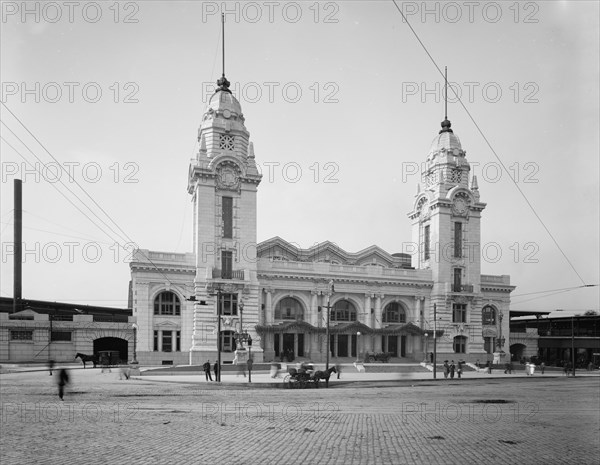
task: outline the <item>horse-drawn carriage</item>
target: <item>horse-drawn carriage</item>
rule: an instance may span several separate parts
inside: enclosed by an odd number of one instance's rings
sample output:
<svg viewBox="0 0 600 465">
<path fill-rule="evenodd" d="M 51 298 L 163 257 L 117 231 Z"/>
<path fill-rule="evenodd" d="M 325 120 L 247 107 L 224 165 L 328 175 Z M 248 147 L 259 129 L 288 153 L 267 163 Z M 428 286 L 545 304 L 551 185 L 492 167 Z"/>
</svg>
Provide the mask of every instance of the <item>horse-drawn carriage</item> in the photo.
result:
<svg viewBox="0 0 600 465">
<path fill-rule="evenodd" d="M 285 376 L 283 381 L 286 387 L 291 389 L 298 388 L 306 388 L 314 385 L 315 388 L 319 388 L 319 380 L 325 380 L 327 388 L 331 374 L 337 372 L 335 367 L 332 367 L 325 371 L 315 370 L 313 364 L 302 363 L 299 368 L 288 367 L 288 374 Z"/>
</svg>

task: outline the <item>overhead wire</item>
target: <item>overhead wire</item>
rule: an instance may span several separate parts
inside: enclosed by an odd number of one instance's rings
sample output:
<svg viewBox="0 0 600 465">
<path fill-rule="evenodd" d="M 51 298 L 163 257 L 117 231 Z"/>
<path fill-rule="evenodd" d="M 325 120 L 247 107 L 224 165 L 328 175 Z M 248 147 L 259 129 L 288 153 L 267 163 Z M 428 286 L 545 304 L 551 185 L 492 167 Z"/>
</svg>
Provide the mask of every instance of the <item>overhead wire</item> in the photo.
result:
<svg viewBox="0 0 600 465">
<path fill-rule="evenodd" d="M 4 102 L 0 102 L 19 123 L 44 150 L 59 166 L 94 203 L 118 229 L 131 244 L 133 244 L 140 254 L 154 266 L 157 270 L 167 281 L 173 287 L 179 288 L 181 285 L 172 282 L 145 253 L 141 251 L 137 245 L 110 216 L 85 190 L 71 175 L 27 127 L 7 106 Z M 120 240 L 116 242 L 120 247 L 127 251 L 126 247 L 121 244 L 123 237 L 111 227 L 88 205 L 62 181 L 61 177 L 58 181 L 76 198 L 102 223 L 116 235 Z M 60 190 L 56 187 L 55 183 L 50 183 L 61 195 L 96 226 L 99 229 L 112 240 L 115 240 L 109 234 Z M 39 162 L 43 164 L 43 162 L 31 149 L 4 121 L 0 121 L 19 141 Z M 6 139 L 0 135 L 0 139 L 4 141 L 7 145 L 35 170 L 40 171 L 27 158 Z M 185 294 L 189 293 L 186 289 Z"/>
<path fill-rule="evenodd" d="M 546 231 L 556 246 L 579 279 L 585 285 L 586 283 L 551 232 L 533 206 L 514 178 L 509 176 L 515 186 L 535 216 Z M 456 91 L 450 86 L 458 101 L 481 136 L 506 173 L 510 173 L 504 163 L 494 149 L 482 130 L 477 123 L 469 111 Z M 438 71 L 443 78 L 444 74 L 408 20 L 395 0 L 391 0 L 401 15 L 415 37 Z"/>
</svg>

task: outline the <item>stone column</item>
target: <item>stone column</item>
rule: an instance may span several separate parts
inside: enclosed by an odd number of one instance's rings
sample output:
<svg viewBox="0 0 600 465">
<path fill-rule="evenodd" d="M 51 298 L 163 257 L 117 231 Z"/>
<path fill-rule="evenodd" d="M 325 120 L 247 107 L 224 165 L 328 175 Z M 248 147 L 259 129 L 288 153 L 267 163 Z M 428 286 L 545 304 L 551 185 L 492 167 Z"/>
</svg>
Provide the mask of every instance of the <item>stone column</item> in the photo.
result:
<svg viewBox="0 0 600 465">
<path fill-rule="evenodd" d="M 382 309 L 381 305 L 384 295 L 380 293 L 374 294 L 375 300 L 375 318 L 374 327 L 378 329 L 383 327 L 382 314 Z M 382 340 L 383 336 L 379 335 L 374 338 L 374 343 L 373 352 L 380 352 L 382 347 Z"/>
<path fill-rule="evenodd" d="M 267 325 L 272 325 L 274 322 L 274 312 L 272 308 L 272 294 L 273 290 L 269 288 L 270 289 L 265 289 L 266 297 L 265 313 Z"/>
<path fill-rule="evenodd" d="M 311 297 L 309 313 L 310 317 L 308 322 L 314 326 L 318 326 L 318 317 L 319 319 L 318 310 L 318 290 L 311 290 Z"/>
</svg>

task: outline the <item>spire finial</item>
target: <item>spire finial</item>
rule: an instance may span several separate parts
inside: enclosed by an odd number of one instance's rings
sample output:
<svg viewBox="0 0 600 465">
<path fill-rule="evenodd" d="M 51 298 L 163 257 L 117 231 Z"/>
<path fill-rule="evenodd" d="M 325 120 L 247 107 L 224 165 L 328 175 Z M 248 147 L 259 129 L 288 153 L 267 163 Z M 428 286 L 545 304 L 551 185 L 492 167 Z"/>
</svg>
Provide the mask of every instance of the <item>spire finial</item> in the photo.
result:
<svg viewBox="0 0 600 465">
<path fill-rule="evenodd" d="M 440 134 L 444 132 L 448 132 L 452 133 L 453 131 L 451 128 L 451 124 L 447 116 L 448 91 L 448 90 L 447 67 L 446 65 L 445 70 L 445 75 L 444 73 L 445 82 L 445 118 L 443 122 L 441 123 L 442 129 L 439 133 Z"/>
<path fill-rule="evenodd" d="M 221 16 L 222 22 L 222 76 L 217 82 L 217 88 L 215 92 L 224 91 L 230 93 L 232 92 L 229 89 L 230 83 L 225 76 L 225 35 L 224 31 L 225 23 L 225 16 L 223 12 Z"/>
</svg>

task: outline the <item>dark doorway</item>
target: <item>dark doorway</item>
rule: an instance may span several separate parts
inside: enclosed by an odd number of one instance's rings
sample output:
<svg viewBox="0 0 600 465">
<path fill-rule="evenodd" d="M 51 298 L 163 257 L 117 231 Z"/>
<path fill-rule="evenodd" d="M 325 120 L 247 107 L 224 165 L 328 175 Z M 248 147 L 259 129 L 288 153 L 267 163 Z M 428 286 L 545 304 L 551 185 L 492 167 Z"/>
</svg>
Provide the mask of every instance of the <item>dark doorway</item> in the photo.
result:
<svg viewBox="0 0 600 465">
<path fill-rule="evenodd" d="M 403 335 L 401 336 L 400 337 L 400 343 L 401 341 L 400 348 L 400 355 L 401 357 L 405 357 L 406 355 L 406 337 L 407 336 Z"/>
<path fill-rule="evenodd" d="M 275 335 L 274 333 L 274 348 L 275 354 L 278 358 L 280 354 L 280 334 L 276 333 Z"/>
<path fill-rule="evenodd" d="M 358 335 L 354 334 L 351 337 L 351 355 L 352 357 L 356 357 L 357 355 L 357 336 Z"/>
<path fill-rule="evenodd" d="M 301 333 L 297 335 L 298 339 L 297 348 L 298 346 L 298 356 L 303 357 L 304 355 L 304 335 L 305 334 Z"/>
<path fill-rule="evenodd" d="M 105 337 L 94 340 L 93 345 L 93 350 L 95 355 L 102 351 L 119 351 L 119 357 L 121 362 L 126 363 L 128 360 L 128 344 L 127 340 L 119 338 L 109 337 Z"/>
<path fill-rule="evenodd" d="M 398 336 L 382 336 L 382 351 L 391 353 L 393 357 L 398 357 Z"/>
<path fill-rule="evenodd" d="M 348 335 L 344 334 L 340 334 L 338 335 L 338 339 L 337 350 L 338 348 L 337 355 L 339 357 L 348 357 Z"/>
<path fill-rule="evenodd" d="M 295 357 L 296 355 L 294 349 L 294 334 L 288 333 L 284 333 L 283 336 L 283 349 L 284 353 L 293 353 Z"/>
</svg>

